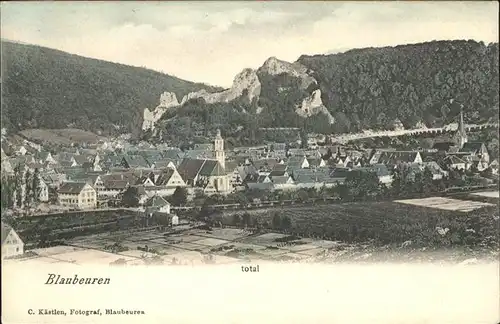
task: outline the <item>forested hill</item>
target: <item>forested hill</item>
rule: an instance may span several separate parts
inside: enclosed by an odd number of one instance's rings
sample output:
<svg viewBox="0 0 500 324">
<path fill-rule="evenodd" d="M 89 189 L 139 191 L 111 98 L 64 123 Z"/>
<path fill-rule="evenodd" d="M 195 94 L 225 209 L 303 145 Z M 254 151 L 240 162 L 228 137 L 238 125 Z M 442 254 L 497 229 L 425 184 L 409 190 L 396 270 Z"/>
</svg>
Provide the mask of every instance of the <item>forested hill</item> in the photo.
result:
<svg viewBox="0 0 500 324">
<path fill-rule="evenodd" d="M 144 108 L 157 106 L 160 94 L 166 91 L 174 92 L 180 98 L 190 92 L 205 89 L 210 92 L 215 89 L 206 85 L 193 83 L 171 76 L 143 68 L 128 66 L 79 56 L 52 49 L 2 40 L 1 45 L 2 67 L 2 126 L 12 130 L 31 128 L 64 128 L 71 127 L 94 131 L 137 131 L 140 127 Z"/>
<path fill-rule="evenodd" d="M 498 118 L 499 86 L 498 43 L 486 45 L 481 42 L 471 41 L 435 41 L 425 43 L 392 47 L 358 49 L 339 54 L 307 56 L 300 57 L 298 61 L 312 70 L 312 74 L 320 85 L 324 104 L 336 119 L 337 128 L 348 130 L 389 126 L 397 117 L 407 127 L 413 127 L 421 121 L 428 126 L 439 125 L 450 122 L 457 113 L 456 108 L 449 105 L 449 100 L 453 98 L 463 104 L 466 122 L 480 122 Z"/>
</svg>

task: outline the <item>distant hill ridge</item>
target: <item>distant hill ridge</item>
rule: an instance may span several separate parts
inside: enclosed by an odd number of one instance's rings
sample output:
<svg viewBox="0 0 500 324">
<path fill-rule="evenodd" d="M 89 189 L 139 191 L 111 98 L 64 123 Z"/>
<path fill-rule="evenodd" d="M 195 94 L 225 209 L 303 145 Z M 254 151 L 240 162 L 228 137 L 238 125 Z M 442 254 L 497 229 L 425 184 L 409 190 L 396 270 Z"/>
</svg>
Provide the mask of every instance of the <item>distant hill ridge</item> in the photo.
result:
<svg viewBox="0 0 500 324">
<path fill-rule="evenodd" d="M 188 93 L 204 89 L 209 92 L 219 90 L 219 88 L 183 80 L 172 76 L 148 69 L 84 57 L 49 48 L 9 41 L 1 39 L 2 67 L 2 126 L 10 130 L 20 130 L 32 128 L 61 128 L 74 127 L 92 131 L 113 132 L 139 132 L 144 107 L 156 106 L 160 94 L 167 90 L 182 97 Z"/>
<path fill-rule="evenodd" d="M 296 62 L 290 63 L 271 57 L 257 70 L 245 69 L 235 77 L 232 88 L 212 94 L 201 91 L 188 94 L 181 101 L 167 100 L 153 111 L 145 111 L 145 119 L 152 121 L 143 125 L 144 130 L 158 125 L 153 133 L 169 137 L 177 131 L 183 139 L 212 127 L 221 127 L 228 137 L 248 137 L 260 128 L 273 127 L 299 127 L 308 131 L 327 133 L 359 132 L 366 130 L 388 130 L 400 127 L 440 127 L 454 121 L 463 104 L 466 123 L 482 123 L 497 119 L 499 99 L 498 92 L 498 42 L 486 45 L 482 42 L 460 40 L 456 41 L 436 41 L 391 47 L 355 49 L 341 53 L 300 57 Z M 164 99 L 174 97 L 166 93 Z"/>
<path fill-rule="evenodd" d="M 189 138 L 215 127 L 223 129 L 224 135 L 247 139 L 254 136 L 257 129 L 269 127 L 299 127 L 306 131 L 329 133 L 357 132 L 369 129 L 391 129 L 399 125 L 410 128 L 420 125 L 438 127 L 453 121 L 462 103 L 467 123 L 479 123 L 498 118 L 498 43 L 486 44 L 482 42 L 460 40 L 456 41 L 437 41 L 391 47 L 356 49 L 341 53 L 324 55 L 302 56 L 295 62 L 286 62 L 271 56 L 259 69 L 244 69 L 236 76 L 230 90 L 189 82 L 155 71 L 82 57 L 43 47 L 2 41 L 3 80 L 2 97 L 2 125 L 11 129 L 44 128 L 79 128 L 96 132 L 132 132 L 137 135 L 142 132 L 144 136 Z M 148 134 L 150 128 L 155 128 L 154 134 Z"/>
</svg>

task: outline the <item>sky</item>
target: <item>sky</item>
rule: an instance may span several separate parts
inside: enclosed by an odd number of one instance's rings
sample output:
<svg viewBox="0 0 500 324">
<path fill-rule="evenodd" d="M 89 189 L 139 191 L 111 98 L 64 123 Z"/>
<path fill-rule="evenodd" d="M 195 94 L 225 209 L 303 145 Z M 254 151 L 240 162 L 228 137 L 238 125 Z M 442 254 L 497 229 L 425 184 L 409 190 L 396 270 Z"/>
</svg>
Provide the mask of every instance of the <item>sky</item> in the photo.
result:
<svg viewBox="0 0 500 324">
<path fill-rule="evenodd" d="M 294 61 L 304 54 L 310 55 L 341 52 L 354 48 L 389 46 L 437 40 L 458 39 L 472 39 L 486 43 L 498 42 L 498 1 L 480 2 L 334 2 L 236 1 L 189 2 L 14 2 L 1 2 L 1 38 L 45 46 L 88 57 L 153 69 L 188 80 L 226 87 L 230 86 L 235 75 L 245 68 L 258 68 L 271 56 L 288 61 Z"/>
</svg>

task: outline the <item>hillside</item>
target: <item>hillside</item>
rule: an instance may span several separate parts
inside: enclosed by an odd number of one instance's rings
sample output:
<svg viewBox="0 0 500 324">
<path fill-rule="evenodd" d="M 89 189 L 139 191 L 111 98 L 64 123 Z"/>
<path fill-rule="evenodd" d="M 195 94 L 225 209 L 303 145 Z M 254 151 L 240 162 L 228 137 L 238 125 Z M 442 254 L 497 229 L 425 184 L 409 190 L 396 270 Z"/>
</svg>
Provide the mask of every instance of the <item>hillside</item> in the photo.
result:
<svg viewBox="0 0 500 324">
<path fill-rule="evenodd" d="M 137 132 L 141 127 L 143 108 L 157 105 L 159 95 L 165 91 L 169 91 L 181 96 L 203 89 L 213 91 L 217 89 L 201 84 L 193 83 L 151 70 L 87 58 L 44 47 L 20 44 L 2 40 L 1 44 L 2 64 L 2 126 L 13 131 L 34 128 L 61 129 L 70 127 L 93 131 L 100 131 L 104 133 L 127 131 Z"/>
<path fill-rule="evenodd" d="M 153 112 L 155 116 L 151 123 L 158 121 L 161 135 L 168 140 L 178 133 L 184 139 L 208 128 L 221 127 L 226 137 L 234 137 L 246 143 L 256 136 L 260 127 L 301 127 L 307 130 L 327 133 L 356 132 L 368 129 L 391 129 L 402 124 L 406 129 L 420 126 L 435 127 L 454 122 L 463 103 L 466 123 L 478 123 L 497 119 L 499 98 L 498 91 L 498 43 L 487 45 L 473 41 L 435 41 L 425 43 L 392 47 L 357 49 L 342 53 L 300 57 L 297 62 L 289 63 L 271 57 L 257 70 L 246 69 L 236 76 L 232 88 L 216 94 L 208 94 L 202 91 L 189 94 L 180 100 L 170 101 Z M 450 99 L 456 100 L 451 105 Z"/>
<path fill-rule="evenodd" d="M 465 120 L 470 123 L 479 123 L 498 116 L 499 93 L 498 43 L 487 45 L 473 41 L 437 41 L 428 43 L 391 47 L 353 50 L 340 54 L 308 56 L 302 56 L 298 61 L 311 69 L 320 86 L 323 101 L 333 115 L 346 120 L 341 127 L 349 130 L 373 127 L 387 127 L 397 118 L 407 127 L 412 127 L 421 122 L 428 126 L 440 126 L 449 122 L 458 113 L 449 104 L 449 99 L 453 98 L 464 105 Z"/>
</svg>

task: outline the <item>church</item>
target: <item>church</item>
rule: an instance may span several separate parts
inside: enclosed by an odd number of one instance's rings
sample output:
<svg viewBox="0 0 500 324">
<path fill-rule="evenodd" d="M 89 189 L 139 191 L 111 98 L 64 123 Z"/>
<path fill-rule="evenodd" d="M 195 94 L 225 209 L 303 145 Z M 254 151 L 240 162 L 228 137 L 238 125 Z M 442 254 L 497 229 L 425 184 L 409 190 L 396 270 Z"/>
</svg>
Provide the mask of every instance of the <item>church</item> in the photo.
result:
<svg viewBox="0 0 500 324">
<path fill-rule="evenodd" d="M 200 159 L 184 158 L 177 169 L 179 173 L 188 186 L 195 189 L 202 190 L 204 194 L 208 195 L 219 194 L 226 195 L 232 191 L 230 184 L 229 178 L 225 170 L 225 159 L 224 142 L 219 129 L 217 132 L 214 142 L 214 159 Z"/>
</svg>

